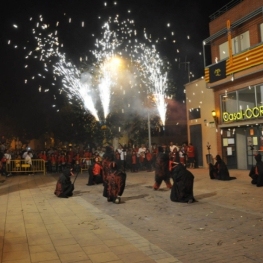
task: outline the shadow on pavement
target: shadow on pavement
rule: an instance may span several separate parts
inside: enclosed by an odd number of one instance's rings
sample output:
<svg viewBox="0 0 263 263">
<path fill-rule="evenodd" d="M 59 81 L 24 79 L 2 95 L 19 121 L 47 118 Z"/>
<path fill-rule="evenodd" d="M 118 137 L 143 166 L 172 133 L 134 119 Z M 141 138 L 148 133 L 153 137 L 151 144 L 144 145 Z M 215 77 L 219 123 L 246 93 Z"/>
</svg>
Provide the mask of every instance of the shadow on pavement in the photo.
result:
<svg viewBox="0 0 263 263">
<path fill-rule="evenodd" d="M 207 193 L 196 195 L 195 194 L 195 198 L 199 200 L 202 199 L 209 198 L 209 197 L 217 195 L 217 192 L 209 192 L 211 193 Z"/>
<path fill-rule="evenodd" d="M 148 196 L 148 194 L 144 194 L 136 196 L 125 197 L 121 197 L 122 202 L 129 201 L 130 200 L 141 199 Z"/>
</svg>

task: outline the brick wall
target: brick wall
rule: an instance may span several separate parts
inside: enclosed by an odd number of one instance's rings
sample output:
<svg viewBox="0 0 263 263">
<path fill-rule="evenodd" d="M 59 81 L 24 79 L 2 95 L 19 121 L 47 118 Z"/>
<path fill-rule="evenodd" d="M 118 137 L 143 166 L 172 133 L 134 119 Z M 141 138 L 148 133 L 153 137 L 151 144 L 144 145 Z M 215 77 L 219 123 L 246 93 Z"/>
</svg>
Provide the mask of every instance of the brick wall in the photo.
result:
<svg viewBox="0 0 263 263">
<path fill-rule="evenodd" d="M 255 10 L 263 6 L 263 0 L 245 0 L 235 6 L 231 9 L 214 20 L 209 23 L 210 36 L 211 35 L 212 35 L 224 28 L 226 27 L 226 21 L 229 20 L 232 22 L 237 20 L 241 18 Z"/>
<path fill-rule="evenodd" d="M 263 22 L 263 15 L 261 14 L 260 14 L 249 21 L 245 23 L 238 27 L 234 28 L 231 32 L 231 37 L 233 38 L 247 31 L 249 31 L 250 41 L 250 45 L 253 46 L 259 43 L 261 40 L 259 25 Z M 212 63 L 216 62 L 215 61 L 215 57 L 220 58 L 219 51 L 219 45 L 220 45 L 228 40 L 228 39 L 227 35 L 223 35 L 212 42 L 211 49 L 212 59 Z M 225 22 L 225 26 L 226 28 L 226 24 Z"/>
</svg>

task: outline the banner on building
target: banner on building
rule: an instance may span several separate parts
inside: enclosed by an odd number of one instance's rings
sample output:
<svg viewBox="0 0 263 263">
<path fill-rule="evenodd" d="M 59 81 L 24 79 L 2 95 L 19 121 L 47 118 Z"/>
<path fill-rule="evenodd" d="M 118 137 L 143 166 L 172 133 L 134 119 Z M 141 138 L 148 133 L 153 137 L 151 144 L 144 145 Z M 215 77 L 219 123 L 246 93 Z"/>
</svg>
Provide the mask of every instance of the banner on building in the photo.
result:
<svg viewBox="0 0 263 263">
<path fill-rule="evenodd" d="M 226 60 L 223 61 L 218 63 L 217 63 L 209 68 L 209 75 L 210 83 L 215 82 L 219 80 L 224 79 L 226 76 Z"/>
</svg>

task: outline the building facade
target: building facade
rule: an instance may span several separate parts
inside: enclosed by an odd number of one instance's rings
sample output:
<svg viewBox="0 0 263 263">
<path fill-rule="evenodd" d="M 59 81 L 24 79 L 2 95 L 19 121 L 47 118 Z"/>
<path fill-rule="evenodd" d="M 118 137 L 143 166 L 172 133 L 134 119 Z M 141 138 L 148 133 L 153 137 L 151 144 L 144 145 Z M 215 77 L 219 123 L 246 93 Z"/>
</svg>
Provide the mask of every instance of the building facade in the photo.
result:
<svg viewBox="0 0 263 263">
<path fill-rule="evenodd" d="M 195 157 L 198 167 L 204 167 L 208 168 L 208 163 L 213 163 L 215 155 L 218 153 L 217 148 L 217 129 L 215 121 L 211 113 L 214 109 L 214 94 L 212 89 L 207 89 L 207 84 L 203 77 L 189 83 L 185 84 L 186 102 L 187 112 L 186 116 L 187 118 L 188 138 L 188 142 L 192 143 L 195 149 Z"/>
<path fill-rule="evenodd" d="M 263 153 L 263 0 L 230 1 L 231 2 L 213 15 L 209 24 L 210 36 L 203 41 L 205 69 L 205 79 L 208 89 L 212 90 L 214 95 L 215 109 L 215 118 L 217 129 L 216 139 L 218 152 L 227 163 L 229 168 L 236 169 L 249 169 L 253 165 L 255 153 Z"/>
</svg>

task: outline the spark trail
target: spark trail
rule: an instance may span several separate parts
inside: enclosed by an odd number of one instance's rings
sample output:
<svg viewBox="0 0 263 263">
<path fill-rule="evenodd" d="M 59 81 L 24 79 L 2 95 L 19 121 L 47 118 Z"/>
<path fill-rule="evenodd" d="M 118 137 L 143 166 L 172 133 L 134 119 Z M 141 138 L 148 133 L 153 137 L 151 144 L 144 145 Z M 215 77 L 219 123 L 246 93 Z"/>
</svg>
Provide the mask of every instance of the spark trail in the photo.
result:
<svg viewBox="0 0 263 263">
<path fill-rule="evenodd" d="M 167 72 L 165 71 L 165 67 L 164 63 L 156 49 L 153 44 L 151 48 L 143 44 L 138 47 L 144 52 L 139 52 L 140 56 L 138 59 L 138 62 L 141 63 L 142 68 L 141 73 L 145 81 L 148 82 L 148 88 L 150 92 L 154 97 L 154 99 L 161 121 L 163 126 L 165 126 L 166 117 L 167 105 L 165 98 L 166 98 L 167 81 Z"/>
<path fill-rule="evenodd" d="M 50 64 L 51 64 L 53 75 L 54 73 L 54 80 L 56 80 L 56 76 L 62 77 L 62 88 L 59 90 L 62 92 L 64 91 L 69 99 L 69 100 L 76 99 L 79 101 L 81 101 L 85 109 L 91 113 L 98 122 L 99 118 L 98 113 L 95 107 L 94 101 L 96 101 L 92 95 L 92 88 L 91 81 L 81 81 L 81 73 L 79 69 L 74 65 L 70 62 L 66 62 L 66 55 L 61 53 L 59 49 L 60 44 L 59 39 L 57 35 L 57 31 L 50 33 L 43 32 L 49 28 L 48 24 L 43 23 L 43 18 L 44 17 L 40 16 L 35 28 L 31 31 L 36 35 L 35 38 L 37 45 L 34 51 L 30 51 L 26 57 L 27 60 L 31 56 L 35 56 L 35 52 L 39 54 L 39 60 L 43 63 L 45 72 L 48 72 Z M 52 58 L 56 58 L 56 62 L 53 62 Z M 39 76 L 43 76 L 40 73 Z"/>
<path fill-rule="evenodd" d="M 106 119 L 110 111 L 110 106 L 113 94 L 113 89 L 117 85 L 119 73 L 118 70 L 117 60 L 125 60 L 136 66 L 148 90 L 147 93 L 151 93 L 155 96 L 155 101 L 162 124 L 165 125 L 165 121 L 167 104 L 165 100 L 165 94 L 167 87 L 167 74 L 164 63 L 152 42 L 144 31 L 145 40 L 149 43 L 140 43 L 136 37 L 137 32 L 133 20 L 129 20 L 119 22 L 117 15 L 112 22 L 110 18 L 102 27 L 102 37 L 95 42 L 95 49 L 90 51 L 96 60 L 93 65 L 95 69 L 94 73 L 88 72 L 82 72 L 73 64 L 67 61 L 65 53 L 61 53 L 60 49 L 63 45 L 59 42 L 58 31 L 48 33 L 49 26 L 43 22 L 43 18 L 41 15 L 35 27 L 32 31 L 37 44 L 33 51 L 29 52 L 26 58 L 36 58 L 35 54 L 38 54 L 38 59 L 43 63 L 45 72 L 52 71 L 55 82 L 57 75 L 62 81 L 61 92 L 65 92 L 70 101 L 76 99 L 84 106 L 85 110 L 91 113 L 97 121 L 99 119 L 96 101 L 100 100 L 104 114 L 104 119 Z M 137 85 L 133 81 L 128 81 L 131 88 Z M 135 81 L 138 76 L 133 72 Z M 45 74 L 37 74 L 42 77 Z M 131 106 L 131 100 L 127 105 Z M 122 94 L 126 94 L 124 89 Z M 85 74 L 89 76 L 85 78 Z"/>
</svg>

